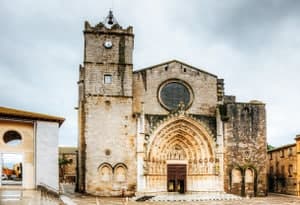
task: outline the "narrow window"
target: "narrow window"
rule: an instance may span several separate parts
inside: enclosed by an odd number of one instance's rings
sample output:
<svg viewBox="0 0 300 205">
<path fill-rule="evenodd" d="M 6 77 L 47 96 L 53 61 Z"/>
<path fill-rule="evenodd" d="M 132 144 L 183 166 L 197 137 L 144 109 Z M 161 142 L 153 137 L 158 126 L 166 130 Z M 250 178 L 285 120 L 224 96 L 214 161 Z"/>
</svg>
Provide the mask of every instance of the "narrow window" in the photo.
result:
<svg viewBox="0 0 300 205">
<path fill-rule="evenodd" d="M 253 183 L 254 181 L 254 174 L 252 169 L 248 168 L 247 170 L 246 168 L 245 175 L 245 182 L 248 183 Z"/>
<path fill-rule="evenodd" d="M 281 152 L 281 158 L 285 157 L 284 156 L 284 149 L 282 149 Z"/>
<path fill-rule="evenodd" d="M 292 147 L 290 147 L 288 151 L 288 155 L 291 156 L 292 156 Z"/>
<path fill-rule="evenodd" d="M 111 84 L 112 82 L 112 75 L 108 74 L 105 74 L 104 77 L 104 83 L 107 84 Z"/>
<path fill-rule="evenodd" d="M 242 175 L 240 170 L 236 168 L 232 170 L 232 183 L 241 183 L 242 179 Z"/>
<path fill-rule="evenodd" d="M 293 169 L 293 165 L 289 165 L 288 169 L 288 173 L 289 177 L 292 177 Z"/>
<path fill-rule="evenodd" d="M 271 166 L 270 169 L 270 173 L 272 176 L 273 172 L 273 166 Z"/>
</svg>

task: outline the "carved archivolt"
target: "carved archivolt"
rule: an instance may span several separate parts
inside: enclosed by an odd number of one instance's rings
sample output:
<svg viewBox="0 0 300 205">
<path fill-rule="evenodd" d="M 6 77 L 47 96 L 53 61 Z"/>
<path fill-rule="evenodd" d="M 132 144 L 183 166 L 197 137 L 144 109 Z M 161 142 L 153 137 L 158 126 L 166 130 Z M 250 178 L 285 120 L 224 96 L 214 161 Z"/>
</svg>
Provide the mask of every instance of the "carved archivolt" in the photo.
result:
<svg viewBox="0 0 300 205">
<path fill-rule="evenodd" d="M 188 174 L 216 174 L 216 164 L 218 161 L 215 156 L 215 143 L 213 138 L 199 122 L 183 115 L 169 120 L 159 126 L 150 137 L 146 147 L 145 168 L 146 174 L 161 174 L 165 176 L 166 172 L 165 168 L 167 160 L 184 160 L 189 163 Z"/>
</svg>

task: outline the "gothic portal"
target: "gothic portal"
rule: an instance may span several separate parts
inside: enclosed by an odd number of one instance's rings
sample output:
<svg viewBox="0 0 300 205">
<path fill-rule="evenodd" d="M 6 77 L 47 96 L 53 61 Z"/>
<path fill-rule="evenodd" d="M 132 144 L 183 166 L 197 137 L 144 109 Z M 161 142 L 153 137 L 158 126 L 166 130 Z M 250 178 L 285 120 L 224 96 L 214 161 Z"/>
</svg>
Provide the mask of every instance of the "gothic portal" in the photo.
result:
<svg viewBox="0 0 300 205">
<path fill-rule="evenodd" d="M 266 195 L 266 126 L 265 105 L 258 101 L 243 103 L 236 102 L 234 96 L 224 95 L 224 81 L 215 75 L 177 60 L 173 60 L 142 69 L 133 69 L 132 56 L 134 45 L 133 27 L 121 28 L 111 11 L 105 22 L 92 26 L 86 21 L 84 31 L 84 58 L 83 65 L 79 68 L 80 74 L 78 83 L 79 91 L 79 179 L 76 188 L 89 194 L 112 196 L 116 195 L 141 193 L 145 194 L 171 192 L 185 193 L 207 191 L 223 191 L 240 195 Z"/>
</svg>

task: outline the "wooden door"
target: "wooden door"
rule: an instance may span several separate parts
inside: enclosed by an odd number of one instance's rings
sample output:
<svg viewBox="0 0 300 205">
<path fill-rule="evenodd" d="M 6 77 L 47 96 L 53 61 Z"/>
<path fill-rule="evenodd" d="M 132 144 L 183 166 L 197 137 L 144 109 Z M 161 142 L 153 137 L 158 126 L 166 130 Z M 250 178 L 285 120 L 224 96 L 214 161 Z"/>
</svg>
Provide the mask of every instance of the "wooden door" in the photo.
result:
<svg viewBox="0 0 300 205">
<path fill-rule="evenodd" d="M 168 164 L 167 167 L 167 190 L 170 192 L 175 192 L 184 193 L 186 190 L 186 165 L 184 164 Z"/>
</svg>

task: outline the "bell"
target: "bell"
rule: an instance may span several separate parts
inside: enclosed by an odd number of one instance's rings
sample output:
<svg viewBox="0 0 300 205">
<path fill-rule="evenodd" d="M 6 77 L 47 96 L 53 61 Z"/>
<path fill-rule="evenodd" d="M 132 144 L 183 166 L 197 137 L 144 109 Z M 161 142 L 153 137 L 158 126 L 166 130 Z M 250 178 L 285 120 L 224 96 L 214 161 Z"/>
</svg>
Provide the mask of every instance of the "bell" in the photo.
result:
<svg viewBox="0 0 300 205">
<path fill-rule="evenodd" d="M 110 9 L 108 17 L 108 22 L 107 22 L 109 25 L 113 25 L 114 23 L 114 19 L 112 11 Z"/>
<path fill-rule="evenodd" d="M 111 19 L 109 19 L 108 22 L 109 25 L 113 25 L 113 20 Z"/>
</svg>

